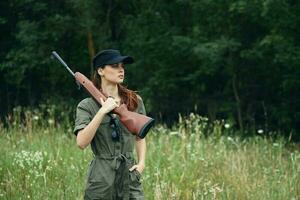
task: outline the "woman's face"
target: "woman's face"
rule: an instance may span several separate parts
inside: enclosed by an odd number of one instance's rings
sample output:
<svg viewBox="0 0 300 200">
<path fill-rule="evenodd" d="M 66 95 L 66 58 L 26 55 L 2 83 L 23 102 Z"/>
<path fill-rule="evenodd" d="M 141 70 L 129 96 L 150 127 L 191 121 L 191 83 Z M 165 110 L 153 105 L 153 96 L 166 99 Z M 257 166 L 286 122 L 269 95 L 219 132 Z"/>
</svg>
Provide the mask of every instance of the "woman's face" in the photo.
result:
<svg viewBox="0 0 300 200">
<path fill-rule="evenodd" d="M 103 79 L 109 82 L 117 84 L 119 83 L 123 83 L 124 79 L 124 64 L 122 63 L 116 63 L 118 64 L 106 65 L 102 68 L 99 68 L 98 70 L 99 76 L 100 74 L 102 81 Z"/>
</svg>

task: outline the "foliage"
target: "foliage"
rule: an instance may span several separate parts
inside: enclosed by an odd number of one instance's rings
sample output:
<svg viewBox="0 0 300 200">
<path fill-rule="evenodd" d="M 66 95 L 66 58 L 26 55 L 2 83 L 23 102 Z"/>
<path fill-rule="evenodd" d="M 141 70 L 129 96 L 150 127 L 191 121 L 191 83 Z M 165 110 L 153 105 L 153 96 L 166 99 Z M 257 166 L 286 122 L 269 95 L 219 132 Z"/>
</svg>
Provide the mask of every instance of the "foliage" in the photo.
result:
<svg viewBox="0 0 300 200">
<path fill-rule="evenodd" d="M 266 0 L 248 1 L 244 0 L 234 1 L 183 1 L 179 0 L 173 1 L 162 0 L 150 1 L 129 1 L 125 3 L 118 0 L 92 1 L 76 0 L 63 1 L 31 0 L 13 0 L 8 3 L 0 3 L 1 14 L 0 23 L 1 30 L 0 75 L 2 82 L 0 86 L 0 108 L 1 116 L 11 112 L 15 106 L 35 106 L 50 98 L 56 102 L 60 99 L 78 101 L 85 95 L 77 91 L 73 80 L 59 64 L 50 59 L 51 50 L 57 50 L 73 70 L 80 71 L 88 76 L 91 72 L 91 59 L 97 51 L 106 48 L 118 48 L 125 54 L 133 55 L 136 64 L 126 67 L 126 86 L 139 91 L 145 100 L 147 109 L 153 116 L 167 123 L 176 121 L 179 112 L 185 115 L 192 111 L 208 116 L 212 120 L 230 117 L 241 130 L 251 127 L 262 128 L 267 132 L 280 129 L 287 134 L 300 132 L 299 70 L 300 52 L 299 43 L 300 3 L 296 1 L 278 1 Z"/>
</svg>

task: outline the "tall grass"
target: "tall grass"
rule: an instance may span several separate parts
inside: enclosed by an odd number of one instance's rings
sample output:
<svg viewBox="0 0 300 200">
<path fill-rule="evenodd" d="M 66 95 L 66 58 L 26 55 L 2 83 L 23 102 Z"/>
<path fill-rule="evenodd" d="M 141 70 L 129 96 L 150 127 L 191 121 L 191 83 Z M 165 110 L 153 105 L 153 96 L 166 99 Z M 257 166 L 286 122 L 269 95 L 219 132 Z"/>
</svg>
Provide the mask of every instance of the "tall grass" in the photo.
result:
<svg viewBox="0 0 300 200">
<path fill-rule="evenodd" d="M 300 199 L 300 154 L 296 147 L 281 137 L 274 139 L 261 136 L 254 136 L 245 138 L 240 134 L 235 134 L 234 130 L 225 125 L 224 121 L 209 122 L 206 118 L 192 114 L 186 118 L 181 117 L 177 125 L 170 129 L 160 125 L 156 125 L 147 136 L 147 157 L 146 166 L 142 180 L 146 199 L 162 200 L 167 199 L 238 199 L 245 200 L 249 199 L 292 200 Z M 71 134 L 72 124 L 69 118 L 61 117 L 59 121 L 56 116 L 51 114 L 51 109 L 45 108 L 47 114 L 42 116 L 39 112 L 28 111 L 27 116 L 22 112 L 17 110 L 5 127 L 0 122 L 0 144 L 1 148 L 0 167 L 0 199 L 82 199 L 86 176 L 86 171 L 92 156 L 90 149 L 80 150 L 75 143 L 75 137 Z"/>
</svg>

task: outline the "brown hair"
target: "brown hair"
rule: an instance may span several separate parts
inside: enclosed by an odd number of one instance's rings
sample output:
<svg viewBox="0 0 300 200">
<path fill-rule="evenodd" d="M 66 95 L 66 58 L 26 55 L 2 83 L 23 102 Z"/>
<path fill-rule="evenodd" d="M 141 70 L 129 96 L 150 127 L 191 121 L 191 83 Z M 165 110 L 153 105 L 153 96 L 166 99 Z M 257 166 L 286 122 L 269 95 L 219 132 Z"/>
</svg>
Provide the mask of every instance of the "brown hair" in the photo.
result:
<svg viewBox="0 0 300 200">
<path fill-rule="evenodd" d="M 121 103 L 125 103 L 128 109 L 128 110 L 133 111 L 137 108 L 138 104 L 138 99 L 136 92 L 128 89 L 124 86 L 120 84 L 118 84 L 118 91 L 119 95 L 121 98 Z M 97 69 L 96 69 L 93 74 L 91 79 L 92 79 L 93 84 L 100 90 L 101 90 L 101 80 L 100 76 L 97 72 Z"/>
</svg>

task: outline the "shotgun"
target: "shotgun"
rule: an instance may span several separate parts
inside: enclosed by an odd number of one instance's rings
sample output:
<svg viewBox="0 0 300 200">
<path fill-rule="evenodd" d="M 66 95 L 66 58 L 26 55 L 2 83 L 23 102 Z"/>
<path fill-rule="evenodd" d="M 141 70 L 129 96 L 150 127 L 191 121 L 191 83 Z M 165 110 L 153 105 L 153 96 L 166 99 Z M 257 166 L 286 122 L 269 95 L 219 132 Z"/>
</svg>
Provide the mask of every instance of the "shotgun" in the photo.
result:
<svg viewBox="0 0 300 200">
<path fill-rule="evenodd" d="M 140 138 L 144 138 L 147 134 L 150 129 L 154 124 L 154 119 L 144 115 L 130 111 L 128 110 L 126 105 L 125 104 L 121 104 L 121 105 L 113 110 L 113 113 L 117 114 L 119 117 L 122 124 L 133 134 L 139 137 Z M 105 101 L 108 98 L 101 92 L 100 92 L 88 78 L 79 72 L 73 72 L 58 54 L 54 51 L 52 51 L 52 56 L 53 56 L 70 72 L 77 82 L 78 83 L 83 86 L 88 93 L 101 105 L 100 97 L 101 98 Z"/>
</svg>

